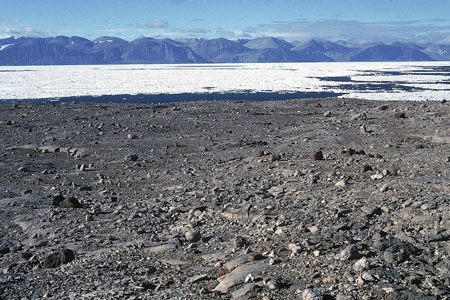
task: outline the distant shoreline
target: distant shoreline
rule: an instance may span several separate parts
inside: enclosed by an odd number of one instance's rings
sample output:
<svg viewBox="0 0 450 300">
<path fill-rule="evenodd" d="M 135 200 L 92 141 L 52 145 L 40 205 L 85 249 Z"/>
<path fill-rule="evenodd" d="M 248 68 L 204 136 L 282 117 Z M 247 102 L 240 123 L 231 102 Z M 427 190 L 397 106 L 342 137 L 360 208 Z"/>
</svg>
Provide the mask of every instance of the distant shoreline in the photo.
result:
<svg viewBox="0 0 450 300">
<path fill-rule="evenodd" d="M 288 93 L 272 92 L 258 92 L 254 93 L 250 92 L 228 93 L 190 93 L 168 94 L 137 94 L 135 95 L 127 94 L 92 96 L 78 96 L 54 98 L 22 99 L 2 99 L 0 102 L 7 103 L 23 103 L 27 102 L 50 103 L 84 102 L 105 103 L 131 103 L 150 104 L 179 102 L 192 101 L 223 101 L 227 100 L 238 101 L 260 101 L 283 100 L 297 99 L 316 98 L 332 98 L 344 95 L 344 93 L 322 92 L 293 92 Z"/>
</svg>

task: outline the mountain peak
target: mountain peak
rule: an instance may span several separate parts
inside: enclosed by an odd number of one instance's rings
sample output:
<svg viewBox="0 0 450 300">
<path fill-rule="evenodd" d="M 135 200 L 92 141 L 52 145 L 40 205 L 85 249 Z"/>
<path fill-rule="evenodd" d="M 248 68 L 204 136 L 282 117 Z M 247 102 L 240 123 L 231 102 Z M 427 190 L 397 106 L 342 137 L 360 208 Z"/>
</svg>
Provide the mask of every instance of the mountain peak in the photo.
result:
<svg viewBox="0 0 450 300">
<path fill-rule="evenodd" d="M 260 37 L 262 38 L 258 38 L 251 40 L 244 44 L 247 48 L 254 49 L 284 49 L 288 50 L 294 47 L 293 45 L 281 39 L 276 38 L 272 37 Z"/>
</svg>

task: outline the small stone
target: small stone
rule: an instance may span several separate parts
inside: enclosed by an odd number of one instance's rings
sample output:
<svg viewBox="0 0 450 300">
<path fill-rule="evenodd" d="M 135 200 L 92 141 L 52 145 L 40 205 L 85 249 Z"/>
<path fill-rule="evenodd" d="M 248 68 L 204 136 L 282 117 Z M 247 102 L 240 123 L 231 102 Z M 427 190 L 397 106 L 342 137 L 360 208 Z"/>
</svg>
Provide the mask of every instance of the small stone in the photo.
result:
<svg viewBox="0 0 450 300">
<path fill-rule="evenodd" d="M 269 279 L 271 280 L 267 281 L 265 285 L 271 290 L 273 290 L 280 289 L 281 287 L 281 282 L 277 279 Z"/>
<path fill-rule="evenodd" d="M 92 191 L 92 187 L 88 186 L 81 186 L 77 189 L 80 191 Z"/>
<path fill-rule="evenodd" d="M 64 208 L 82 208 L 82 206 L 78 200 L 74 197 L 70 197 L 70 198 L 63 200 L 59 205 L 59 207 Z"/>
<path fill-rule="evenodd" d="M 351 156 L 355 154 L 356 154 L 356 150 L 351 148 L 347 148 L 343 150 L 342 149 L 342 154 L 346 154 L 347 156 Z"/>
<path fill-rule="evenodd" d="M 384 185 L 380 187 L 379 190 L 379 191 L 383 193 L 388 191 L 389 190 L 389 186 L 388 185 Z"/>
<path fill-rule="evenodd" d="M 281 155 L 279 154 L 271 154 L 269 158 L 269 161 L 273 162 L 276 161 L 280 161 L 281 159 Z"/>
<path fill-rule="evenodd" d="M 27 172 L 28 170 L 26 167 L 22 166 L 23 167 L 19 167 L 17 170 L 20 172 Z"/>
<path fill-rule="evenodd" d="M 394 116 L 395 119 L 402 119 L 406 118 L 406 114 L 403 112 L 399 113 L 396 113 Z"/>
<path fill-rule="evenodd" d="M 335 284 L 337 281 L 335 277 L 326 277 L 322 279 L 322 281 L 323 283 L 328 285 L 331 284 Z"/>
<path fill-rule="evenodd" d="M 345 249 L 340 252 L 336 257 L 337 259 L 342 260 L 349 260 L 358 259 L 360 256 L 358 249 L 355 245 L 350 245 L 352 246 L 349 246 Z"/>
<path fill-rule="evenodd" d="M 53 200 L 53 205 L 59 207 L 60 203 L 65 200 L 64 196 L 60 195 L 58 195 L 54 197 Z"/>
<path fill-rule="evenodd" d="M 185 237 L 187 241 L 193 243 L 198 242 L 201 238 L 201 233 L 195 230 L 190 230 L 185 233 Z"/>
<path fill-rule="evenodd" d="M 248 242 L 244 237 L 240 236 L 236 236 L 233 241 L 234 247 L 237 248 L 241 248 L 247 245 L 248 243 Z"/>
<path fill-rule="evenodd" d="M 368 272 L 364 272 L 361 274 L 361 278 L 366 282 L 371 282 L 375 280 L 373 276 Z"/>
<path fill-rule="evenodd" d="M 319 228 L 318 227 L 314 225 L 315 226 L 311 226 L 307 228 L 311 233 L 315 233 L 319 231 Z"/>
<path fill-rule="evenodd" d="M 364 257 L 355 262 L 353 266 L 353 270 L 356 272 L 360 272 L 368 270 L 370 268 L 370 264 L 366 257 Z"/>
<path fill-rule="evenodd" d="M 244 281 L 245 283 L 254 282 L 255 278 L 255 277 L 254 275 L 250 273 L 251 274 L 249 274 L 246 276 Z"/>
<path fill-rule="evenodd" d="M 275 232 L 276 235 L 285 235 L 287 232 L 288 231 L 284 228 L 277 228 L 277 230 Z"/>
<path fill-rule="evenodd" d="M 267 190 L 267 192 L 271 195 L 275 197 L 279 196 L 279 195 L 284 193 L 284 189 L 283 188 L 278 186 L 274 186 Z"/>
<path fill-rule="evenodd" d="M 361 170 L 364 174 L 364 172 L 372 171 L 372 167 L 369 165 L 364 165 L 361 169 Z"/>
<path fill-rule="evenodd" d="M 345 180 L 341 180 L 334 185 L 337 187 L 345 187 L 348 183 L 348 181 L 344 179 Z"/>
<path fill-rule="evenodd" d="M 323 116 L 326 117 L 331 117 L 331 111 L 328 111 L 324 112 Z"/>
<path fill-rule="evenodd" d="M 316 289 L 307 289 L 302 292 L 302 299 L 305 300 L 322 300 L 323 298 L 323 296 L 321 292 Z"/>
<path fill-rule="evenodd" d="M 373 174 L 375 175 L 371 175 L 371 179 L 374 180 L 378 180 L 383 178 L 384 176 L 381 174 Z"/>
<path fill-rule="evenodd" d="M 378 106 L 377 109 L 381 111 L 384 111 L 388 109 L 388 106 L 384 105 L 380 106 Z"/>
<path fill-rule="evenodd" d="M 291 256 L 295 255 L 299 253 L 301 249 L 301 247 L 296 245 L 292 243 L 288 245 L 288 248 L 291 252 Z"/>
<path fill-rule="evenodd" d="M 137 139 L 138 138 L 137 135 L 132 134 L 128 134 L 127 138 L 128 136 L 128 139 Z"/>
<path fill-rule="evenodd" d="M 126 156 L 125 157 L 125 161 L 136 161 L 138 160 L 138 156 L 135 154 L 131 154 Z"/>
<path fill-rule="evenodd" d="M 312 155 L 313 160 L 322 160 L 324 159 L 323 152 L 321 151 L 316 151 L 318 152 L 314 152 Z"/>
</svg>

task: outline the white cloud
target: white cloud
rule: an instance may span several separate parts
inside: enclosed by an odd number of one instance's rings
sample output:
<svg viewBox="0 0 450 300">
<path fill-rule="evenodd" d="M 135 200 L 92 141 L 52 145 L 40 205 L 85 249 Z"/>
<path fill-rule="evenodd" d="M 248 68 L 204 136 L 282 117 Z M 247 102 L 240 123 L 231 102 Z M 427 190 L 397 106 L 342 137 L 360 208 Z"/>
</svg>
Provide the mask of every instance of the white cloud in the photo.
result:
<svg viewBox="0 0 450 300">
<path fill-rule="evenodd" d="M 230 38 L 232 39 L 237 38 L 252 38 L 253 36 L 253 35 L 245 31 L 239 30 L 232 31 L 219 27 L 216 31 L 219 37 Z"/>
<path fill-rule="evenodd" d="M 103 32 L 118 33 L 126 32 L 128 30 L 119 28 L 117 29 L 110 29 L 100 30 Z"/>
<path fill-rule="evenodd" d="M 143 25 L 139 25 L 138 27 L 145 29 L 153 29 L 168 28 L 169 26 L 169 25 L 168 21 L 159 19 L 155 19 Z"/>
<path fill-rule="evenodd" d="M 6 38 L 7 37 L 15 36 L 20 37 L 20 36 L 35 37 L 48 37 L 51 35 L 47 32 L 37 30 L 29 26 L 23 25 L 20 25 L 16 26 L 12 26 L 14 27 L 6 26 L 0 26 L 0 37 Z"/>
<path fill-rule="evenodd" d="M 432 42 L 441 39 L 450 34 L 450 25 L 443 25 L 443 22 L 435 22 L 435 20 L 425 21 L 381 22 L 365 22 L 354 20 L 326 20 L 318 21 L 299 20 L 290 22 L 276 22 L 269 24 L 263 24 L 253 27 L 244 29 L 246 32 L 256 36 L 273 36 L 291 39 L 323 38 L 323 39 L 355 41 L 376 42 L 380 41 L 384 42 L 389 41 L 415 41 L 419 40 L 428 42 Z"/>
</svg>

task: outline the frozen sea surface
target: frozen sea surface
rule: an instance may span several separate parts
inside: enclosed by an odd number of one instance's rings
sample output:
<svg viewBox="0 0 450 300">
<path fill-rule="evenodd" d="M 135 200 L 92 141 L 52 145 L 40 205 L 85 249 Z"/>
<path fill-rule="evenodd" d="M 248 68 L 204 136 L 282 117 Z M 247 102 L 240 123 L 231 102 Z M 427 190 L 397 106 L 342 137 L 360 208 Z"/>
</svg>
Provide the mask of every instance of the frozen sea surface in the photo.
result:
<svg viewBox="0 0 450 300">
<path fill-rule="evenodd" d="M 54 66 L 0 67 L 0 100 L 58 99 L 68 97 L 116 95 L 138 95 L 221 94 L 225 95 L 240 94 L 296 94 L 314 95 L 314 93 L 327 93 L 345 97 L 379 100 L 450 100 L 450 62 L 391 62 L 387 63 L 283 63 L 261 64 L 219 64 L 175 65 L 118 65 Z"/>
</svg>

